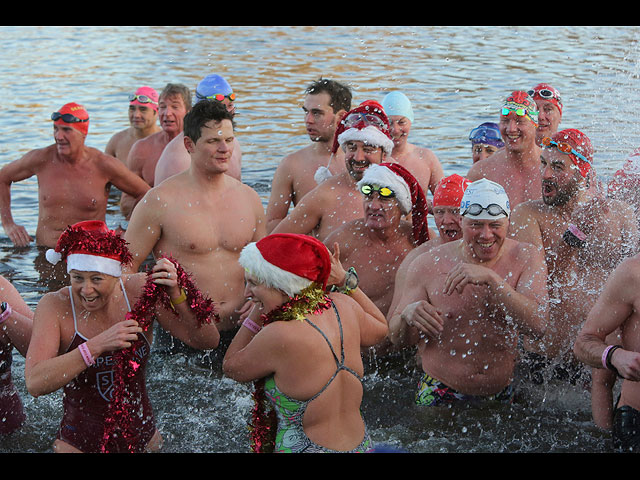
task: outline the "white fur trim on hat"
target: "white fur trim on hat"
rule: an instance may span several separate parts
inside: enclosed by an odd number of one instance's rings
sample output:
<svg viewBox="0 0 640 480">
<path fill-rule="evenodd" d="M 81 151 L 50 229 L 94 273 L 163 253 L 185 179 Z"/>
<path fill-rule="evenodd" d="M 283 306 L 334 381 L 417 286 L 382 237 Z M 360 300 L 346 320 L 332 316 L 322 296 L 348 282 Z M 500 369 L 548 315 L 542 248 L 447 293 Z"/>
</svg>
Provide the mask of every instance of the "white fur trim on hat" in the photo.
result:
<svg viewBox="0 0 640 480">
<path fill-rule="evenodd" d="M 348 141 L 361 141 L 371 145 L 383 148 L 387 155 L 391 155 L 394 145 L 393 140 L 386 135 L 381 130 L 371 125 L 369 125 L 362 129 L 352 128 L 347 129 L 338 136 L 338 141 L 341 146 Z"/>
<path fill-rule="evenodd" d="M 387 187 L 394 191 L 396 197 L 404 214 L 408 214 L 412 209 L 412 199 L 410 189 L 405 180 L 390 169 L 385 166 L 375 164 L 371 164 L 365 171 L 362 178 L 357 184 L 358 188 L 366 184 L 377 185 L 381 187 Z"/>
<path fill-rule="evenodd" d="M 122 273 L 122 267 L 120 261 L 102 256 L 85 254 L 69 254 L 66 260 L 67 262 L 67 274 L 72 270 L 87 272 L 99 272 L 116 277 L 120 277 Z"/>
<path fill-rule="evenodd" d="M 281 290 L 291 297 L 292 297 L 310 285 L 313 281 L 282 269 L 268 262 L 261 253 L 254 242 L 246 245 L 241 252 L 239 259 L 240 265 L 251 275 L 255 277 L 260 281 L 271 287 Z"/>
</svg>

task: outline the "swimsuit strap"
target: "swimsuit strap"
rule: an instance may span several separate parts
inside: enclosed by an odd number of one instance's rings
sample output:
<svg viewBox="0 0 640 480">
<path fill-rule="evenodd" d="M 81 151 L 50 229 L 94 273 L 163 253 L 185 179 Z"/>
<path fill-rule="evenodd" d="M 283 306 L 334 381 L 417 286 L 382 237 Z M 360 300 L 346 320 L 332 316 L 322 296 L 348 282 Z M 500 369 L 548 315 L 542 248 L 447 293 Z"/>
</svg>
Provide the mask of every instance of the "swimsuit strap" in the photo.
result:
<svg viewBox="0 0 640 480">
<path fill-rule="evenodd" d="M 351 373 L 362 382 L 364 380 L 354 370 L 344 364 L 345 357 L 344 348 L 343 329 L 339 313 L 333 301 L 332 304 L 339 326 L 341 350 L 341 358 L 339 361 L 332 346 L 327 337 L 321 329 L 307 318 L 304 318 L 306 322 L 313 327 L 322 335 L 329 347 L 336 363 L 337 369 L 322 389 L 309 399 L 306 403 L 310 402 L 324 392 L 336 377 L 339 372 L 343 370 L 347 371 Z"/>
<path fill-rule="evenodd" d="M 122 291 L 124 295 L 124 298 L 126 302 L 127 306 L 129 312 L 131 312 L 131 307 L 122 279 L 122 277 L 119 278 L 119 279 Z"/>
</svg>

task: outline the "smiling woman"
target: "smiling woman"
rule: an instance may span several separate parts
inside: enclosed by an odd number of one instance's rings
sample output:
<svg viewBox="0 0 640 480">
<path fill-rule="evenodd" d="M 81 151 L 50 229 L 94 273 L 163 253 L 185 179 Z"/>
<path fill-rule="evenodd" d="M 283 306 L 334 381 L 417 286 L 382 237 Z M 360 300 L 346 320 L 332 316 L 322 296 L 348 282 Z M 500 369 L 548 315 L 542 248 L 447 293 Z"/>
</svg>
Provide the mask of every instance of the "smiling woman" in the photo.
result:
<svg viewBox="0 0 640 480">
<path fill-rule="evenodd" d="M 160 325 L 192 347 L 202 349 L 215 348 L 220 340 L 216 325 L 210 323 L 210 300 L 201 299 L 180 273 L 179 265 L 165 258 L 160 259 L 149 274 L 122 275 L 122 265 L 131 261 L 131 255 L 124 240 L 101 221 L 85 221 L 68 228 L 62 234 L 55 248 L 47 251 L 47 259 L 52 262 L 65 260 L 72 285 L 45 295 L 36 308 L 32 338 L 26 357 L 25 378 L 28 391 L 34 396 L 48 394 L 64 387 L 64 414 L 54 447 L 57 452 L 140 452 L 158 449 L 162 439 L 156 427 L 150 401 L 147 396 L 145 372 L 152 340 L 151 314 L 156 314 Z M 169 309 L 157 311 L 152 301 L 163 299 Z"/>
</svg>

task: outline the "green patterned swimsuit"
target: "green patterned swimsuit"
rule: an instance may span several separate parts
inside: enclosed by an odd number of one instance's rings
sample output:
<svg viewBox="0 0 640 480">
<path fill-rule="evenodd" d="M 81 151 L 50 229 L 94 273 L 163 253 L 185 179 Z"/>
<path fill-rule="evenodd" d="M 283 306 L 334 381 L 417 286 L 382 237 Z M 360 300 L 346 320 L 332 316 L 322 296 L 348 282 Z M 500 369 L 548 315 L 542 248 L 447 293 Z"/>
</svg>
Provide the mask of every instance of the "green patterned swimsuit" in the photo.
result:
<svg viewBox="0 0 640 480">
<path fill-rule="evenodd" d="M 332 303 L 340 328 L 341 346 L 341 360 L 339 360 L 325 334 L 312 322 L 305 318 L 305 321 L 315 328 L 325 339 L 330 348 L 336 362 L 337 370 L 322 389 L 316 394 L 306 401 L 296 400 L 282 393 L 277 387 L 273 376 L 268 377 L 265 381 L 265 393 L 274 406 L 278 417 L 278 427 L 274 452 L 283 453 L 308 453 L 337 452 L 314 443 L 308 438 L 303 429 L 303 416 L 309 404 L 316 398 L 323 393 L 340 371 L 345 370 L 353 374 L 361 381 L 363 381 L 358 374 L 344 364 L 343 330 L 339 314 L 334 304 Z M 373 450 L 373 444 L 365 428 L 365 435 L 361 444 L 349 452 L 367 452 Z"/>
</svg>

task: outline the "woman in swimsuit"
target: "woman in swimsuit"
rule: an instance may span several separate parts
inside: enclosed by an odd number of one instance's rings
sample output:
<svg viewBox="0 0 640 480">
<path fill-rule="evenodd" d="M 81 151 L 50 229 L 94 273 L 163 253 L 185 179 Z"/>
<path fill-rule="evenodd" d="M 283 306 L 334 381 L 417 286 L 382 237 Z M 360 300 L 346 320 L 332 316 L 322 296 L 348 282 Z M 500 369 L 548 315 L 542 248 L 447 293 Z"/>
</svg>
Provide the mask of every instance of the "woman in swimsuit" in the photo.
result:
<svg viewBox="0 0 640 480">
<path fill-rule="evenodd" d="M 150 273 L 122 274 L 122 266 L 131 258 L 125 241 L 102 222 L 79 222 L 63 232 L 54 251 L 46 254 L 50 261 L 66 260 L 71 286 L 44 295 L 36 309 L 31 340 L 25 361 L 25 382 L 28 390 L 35 398 L 64 388 L 62 423 L 53 447 L 55 452 L 139 452 L 160 449 L 161 437 L 156 428 L 145 384 L 145 367 L 150 351 L 153 329 L 136 314 L 142 311 L 148 312 L 150 323 L 156 317 L 161 326 L 193 348 L 210 349 L 217 347 L 219 335 L 215 324 L 199 321 L 189 301 L 184 301 L 186 294 L 177 264 L 166 258 L 159 259 Z M 168 294 L 169 309 L 156 308 L 152 300 Z"/>
<path fill-rule="evenodd" d="M 11 370 L 14 346 L 22 356 L 26 355 L 31 335 L 33 312 L 13 285 L 5 278 L 0 276 L 0 342 L 0 435 L 12 433 L 22 426 L 26 418 L 21 398 L 12 380 Z"/>
<path fill-rule="evenodd" d="M 291 234 L 273 234 L 243 248 L 239 261 L 246 271 L 245 294 L 255 305 L 227 350 L 223 366 L 226 375 L 240 382 L 256 381 L 256 402 L 251 427 L 253 452 L 351 452 L 372 450 L 373 446 L 367 432 L 360 410 L 363 393 L 361 347 L 375 345 L 387 336 L 387 324 L 385 318 L 375 305 L 357 286 L 354 272 L 347 274 L 340 264 L 337 243 L 332 256 L 323 244 L 310 236 Z M 325 293 L 328 286 L 346 285 L 338 291 Z M 276 425 L 264 419 L 277 418 L 277 434 L 274 439 L 268 435 L 276 431 Z M 262 394 L 268 408 L 262 410 Z"/>
</svg>

